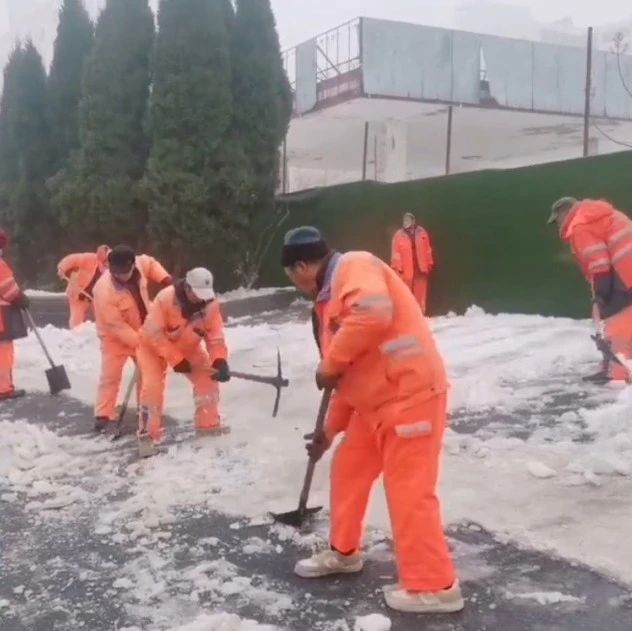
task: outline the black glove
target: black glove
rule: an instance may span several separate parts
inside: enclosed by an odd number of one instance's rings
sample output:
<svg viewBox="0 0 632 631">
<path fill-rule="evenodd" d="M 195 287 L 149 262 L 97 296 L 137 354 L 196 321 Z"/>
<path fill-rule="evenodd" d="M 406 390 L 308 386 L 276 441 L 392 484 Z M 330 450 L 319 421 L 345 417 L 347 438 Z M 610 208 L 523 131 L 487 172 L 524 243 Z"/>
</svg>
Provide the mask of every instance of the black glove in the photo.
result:
<svg viewBox="0 0 632 631">
<path fill-rule="evenodd" d="M 216 381 L 223 383 L 230 381 L 230 370 L 227 361 L 224 359 L 217 359 L 213 362 L 212 366 L 215 371 L 212 378 Z"/>
<path fill-rule="evenodd" d="M 311 441 L 306 444 L 306 449 L 310 458 L 314 462 L 318 462 L 329 448 L 331 444 L 324 431 L 321 430 L 313 434 L 305 435 L 305 439 Z"/>
<path fill-rule="evenodd" d="M 28 297 L 24 293 L 20 292 L 20 294 L 13 300 L 11 304 L 16 307 L 20 309 L 28 309 L 30 305 L 30 301 Z"/>
<path fill-rule="evenodd" d="M 333 377 L 328 375 L 324 375 L 320 372 L 318 370 L 315 377 L 317 388 L 322 391 L 324 389 L 335 389 L 339 380 L 339 376 Z"/>
<path fill-rule="evenodd" d="M 189 361 L 185 359 L 181 361 L 173 367 L 173 371 L 180 374 L 188 374 L 192 372 L 192 367 Z"/>
</svg>

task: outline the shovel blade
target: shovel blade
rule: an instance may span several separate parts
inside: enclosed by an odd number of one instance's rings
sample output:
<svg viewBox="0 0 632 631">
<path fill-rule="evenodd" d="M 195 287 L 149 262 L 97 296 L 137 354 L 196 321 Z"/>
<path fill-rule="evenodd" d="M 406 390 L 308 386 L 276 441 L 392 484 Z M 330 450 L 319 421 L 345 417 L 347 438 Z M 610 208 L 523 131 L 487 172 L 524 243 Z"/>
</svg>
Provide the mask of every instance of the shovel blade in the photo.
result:
<svg viewBox="0 0 632 631">
<path fill-rule="evenodd" d="M 71 385 L 64 366 L 59 365 L 46 370 L 46 377 L 48 382 L 51 395 L 56 395 L 62 391 L 71 389 Z"/>
<path fill-rule="evenodd" d="M 275 513 L 271 513 L 272 518 L 277 522 L 294 527 L 299 528 L 316 514 L 322 510 L 323 506 L 317 506 L 319 507 L 307 508 L 303 511 L 295 510 L 289 512 L 276 514 Z"/>
</svg>

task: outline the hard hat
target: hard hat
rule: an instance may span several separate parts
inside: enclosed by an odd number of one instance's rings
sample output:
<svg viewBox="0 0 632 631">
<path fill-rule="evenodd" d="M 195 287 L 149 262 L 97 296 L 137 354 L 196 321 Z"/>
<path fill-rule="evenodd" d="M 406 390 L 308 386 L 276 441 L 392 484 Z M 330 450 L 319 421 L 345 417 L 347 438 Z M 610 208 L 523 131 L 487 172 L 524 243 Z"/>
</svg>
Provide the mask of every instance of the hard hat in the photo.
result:
<svg viewBox="0 0 632 631">
<path fill-rule="evenodd" d="M 216 296 L 213 285 L 214 285 L 214 281 L 213 274 L 206 268 L 199 267 L 191 270 L 186 274 L 185 281 L 195 295 L 201 300 L 207 302 L 213 300 Z"/>
</svg>

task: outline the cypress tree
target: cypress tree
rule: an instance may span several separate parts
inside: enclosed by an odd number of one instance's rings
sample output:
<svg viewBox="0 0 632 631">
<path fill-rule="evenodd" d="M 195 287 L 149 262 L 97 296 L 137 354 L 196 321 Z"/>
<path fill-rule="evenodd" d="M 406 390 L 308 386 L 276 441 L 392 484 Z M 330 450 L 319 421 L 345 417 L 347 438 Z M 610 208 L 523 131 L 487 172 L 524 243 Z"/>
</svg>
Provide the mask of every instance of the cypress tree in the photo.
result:
<svg viewBox="0 0 632 631">
<path fill-rule="evenodd" d="M 227 142 L 232 116 L 229 37 L 226 24 L 227 10 L 225 0 L 161 0 L 158 17 L 158 33 L 155 50 L 153 70 L 154 81 L 150 111 L 152 146 L 144 188 L 148 199 L 152 233 L 174 268 L 180 272 L 194 264 L 208 264 L 220 277 L 231 266 L 236 254 L 237 219 L 233 213 L 233 206 L 227 202 L 232 196 L 229 183 L 227 162 L 230 149 Z"/>
<path fill-rule="evenodd" d="M 5 72 L 5 83 L 0 112 L 1 173 L 2 185 L 1 213 L 3 222 L 12 234 L 14 257 L 23 276 L 29 280 L 36 281 L 45 274 L 55 254 L 54 244 L 56 233 L 55 224 L 49 210 L 48 199 L 45 188 L 45 181 L 52 170 L 50 137 L 47 119 L 47 96 L 46 75 L 41 56 L 30 40 L 23 46 L 18 46 L 12 55 Z"/>
<path fill-rule="evenodd" d="M 249 177 L 242 180 L 248 182 L 251 189 L 244 209 L 247 215 L 247 246 L 242 271 L 242 281 L 251 285 L 256 279 L 261 256 L 271 229 L 275 221 L 275 208 L 274 197 L 280 166 L 279 148 L 286 135 L 291 114 L 292 98 L 290 87 L 283 67 L 278 36 L 274 17 L 269 0 L 236 0 L 236 16 L 232 33 L 232 89 L 234 102 L 233 133 L 234 139 L 241 147 L 248 161 Z"/>
<path fill-rule="evenodd" d="M 49 78 L 49 117 L 54 155 L 55 170 L 59 169 L 66 163 L 71 153 L 79 146 L 79 132 L 78 113 L 84 64 L 92 48 L 93 42 L 93 26 L 88 13 L 81 0 L 63 0 L 59 13 L 59 20 L 53 58 Z"/>
<path fill-rule="evenodd" d="M 77 245 L 101 241 L 112 242 L 125 241 L 136 244 L 142 243 L 147 217 L 145 208 L 138 194 L 137 185 L 144 172 L 148 149 L 145 126 L 150 83 L 150 59 L 154 36 L 154 19 L 147 0 L 108 0 L 96 26 L 94 45 L 85 65 L 79 113 L 80 148 L 67 168 L 52 180 L 53 201 L 69 234 Z"/>
</svg>

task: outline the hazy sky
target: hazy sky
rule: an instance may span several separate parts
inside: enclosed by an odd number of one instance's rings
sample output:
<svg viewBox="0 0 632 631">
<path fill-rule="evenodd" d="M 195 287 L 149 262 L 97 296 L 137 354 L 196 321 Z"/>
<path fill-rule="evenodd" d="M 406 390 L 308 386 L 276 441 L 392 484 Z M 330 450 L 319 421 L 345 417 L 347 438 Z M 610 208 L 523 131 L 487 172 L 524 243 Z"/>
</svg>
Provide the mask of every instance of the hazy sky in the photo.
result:
<svg viewBox="0 0 632 631">
<path fill-rule="evenodd" d="M 468 4 L 468 0 L 271 0 L 276 16 L 283 47 L 286 48 L 306 40 L 313 36 L 338 24 L 362 15 L 366 16 L 415 22 L 438 26 L 454 26 L 454 12 L 457 7 Z M 531 8 L 535 19 L 549 21 L 571 16 L 578 26 L 595 25 L 632 18 L 632 0 L 503 0 L 503 3 Z"/>
</svg>

